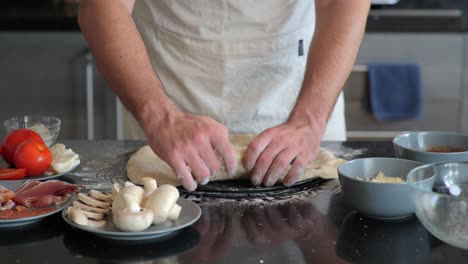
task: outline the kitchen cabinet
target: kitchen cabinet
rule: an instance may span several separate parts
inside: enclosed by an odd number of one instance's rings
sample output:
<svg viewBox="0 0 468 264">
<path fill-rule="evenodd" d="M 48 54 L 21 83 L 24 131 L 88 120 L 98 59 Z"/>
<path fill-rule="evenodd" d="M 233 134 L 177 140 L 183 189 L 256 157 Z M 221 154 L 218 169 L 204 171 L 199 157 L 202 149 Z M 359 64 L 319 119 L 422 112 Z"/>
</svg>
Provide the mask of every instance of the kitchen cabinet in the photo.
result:
<svg viewBox="0 0 468 264">
<path fill-rule="evenodd" d="M 465 36 L 457 33 L 366 33 L 356 61 L 356 65 L 366 65 L 371 62 L 392 63 L 415 63 L 420 64 L 423 90 L 424 111 L 421 120 L 406 120 L 386 122 L 378 122 L 369 111 L 367 93 L 367 73 L 364 67 L 356 66 L 350 76 L 344 88 L 346 103 L 346 118 L 349 138 L 358 138 L 379 137 L 388 138 L 407 130 L 440 130 L 456 132 L 465 132 L 468 125 L 463 117 L 468 114 L 468 110 L 463 111 L 464 107 L 464 93 L 463 85 L 465 76 L 464 65 Z"/>
<path fill-rule="evenodd" d="M 56 116 L 63 120 L 59 139 L 86 139 L 90 138 L 87 121 L 91 121 L 94 127 L 94 139 L 109 139 L 116 138 L 115 127 L 115 97 L 99 74 L 91 61 L 87 61 L 88 47 L 86 42 L 80 32 L 1 32 L 0 37 L 0 94 L 0 121 L 5 120 L 13 116 L 35 114 Z M 88 117 L 87 112 L 86 79 L 88 63 L 88 76 L 94 89 L 91 96 L 93 113 Z M 3 138 L 4 132 L 2 128 L 0 134 Z"/>
</svg>

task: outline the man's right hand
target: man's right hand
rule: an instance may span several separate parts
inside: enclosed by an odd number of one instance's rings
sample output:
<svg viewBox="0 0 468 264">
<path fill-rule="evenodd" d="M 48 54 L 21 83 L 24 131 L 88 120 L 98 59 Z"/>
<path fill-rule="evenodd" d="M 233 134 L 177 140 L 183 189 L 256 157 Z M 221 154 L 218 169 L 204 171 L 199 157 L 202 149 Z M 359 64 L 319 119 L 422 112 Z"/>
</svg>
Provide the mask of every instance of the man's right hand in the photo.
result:
<svg viewBox="0 0 468 264">
<path fill-rule="evenodd" d="M 221 162 L 225 163 L 226 173 L 231 174 L 236 170 L 235 151 L 228 139 L 228 129 L 210 117 L 187 114 L 177 110 L 171 112 L 152 124 L 148 124 L 145 128 L 145 132 L 150 146 L 157 155 L 171 166 L 180 182 L 187 190 L 192 191 L 197 188 L 197 183 L 203 185 L 208 183 L 210 176 L 221 168 Z"/>
<path fill-rule="evenodd" d="M 112 0 L 88 1 L 80 0 L 79 23 L 80 27 L 90 46 L 99 69 L 123 103 L 143 127 L 150 146 L 156 154 L 170 165 L 185 188 L 193 191 L 197 186 L 197 182 L 203 184 L 208 182 L 210 174 L 220 169 L 222 159 L 229 173 L 235 170 L 234 150 L 228 139 L 228 133 L 226 128 L 209 117 L 197 116 L 182 113 L 173 106 L 152 66 L 145 46 L 131 15 L 136 0 L 124 0 L 118 1 Z"/>
</svg>

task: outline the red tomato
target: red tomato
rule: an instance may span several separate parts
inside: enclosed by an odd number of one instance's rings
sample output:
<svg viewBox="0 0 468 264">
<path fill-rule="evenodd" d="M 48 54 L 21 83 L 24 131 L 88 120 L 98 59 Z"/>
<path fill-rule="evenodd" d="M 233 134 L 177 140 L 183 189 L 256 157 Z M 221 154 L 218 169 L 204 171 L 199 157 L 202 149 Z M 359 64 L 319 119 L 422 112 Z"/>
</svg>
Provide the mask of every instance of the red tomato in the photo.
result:
<svg viewBox="0 0 468 264">
<path fill-rule="evenodd" d="M 33 140 L 27 140 L 19 145 L 15 153 L 14 158 L 14 163 L 18 169 L 22 168 L 26 169 L 26 176 L 33 176 L 42 174 L 50 167 L 52 160 L 52 154 L 44 143 Z"/>
<path fill-rule="evenodd" d="M 26 169 L 1 169 L 0 172 L 0 180 L 19 180 L 24 178 L 26 174 Z"/>
<path fill-rule="evenodd" d="M 32 130 L 28 129 L 18 129 L 12 131 L 5 137 L 1 148 L 2 152 L 3 159 L 11 165 L 15 165 L 14 162 L 14 157 L 17 147 L 22 143 L 27 140 L 32 140 L 44 143 L 43 140 L 39 134 Z"/>
</svg>

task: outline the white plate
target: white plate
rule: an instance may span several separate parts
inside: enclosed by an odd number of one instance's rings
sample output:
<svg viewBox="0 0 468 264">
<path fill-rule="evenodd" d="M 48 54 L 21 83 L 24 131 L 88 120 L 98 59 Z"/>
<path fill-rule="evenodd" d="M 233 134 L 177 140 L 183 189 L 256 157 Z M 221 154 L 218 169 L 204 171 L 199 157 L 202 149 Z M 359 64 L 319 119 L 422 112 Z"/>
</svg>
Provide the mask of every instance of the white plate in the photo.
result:
<svg viewBox="0 0 468 264">
<path fill-rule="evenodd" d="M 59 212 L 69 205 L 72 199 L 71 195 L 67 200 L 59 204 L 47 207 L 39 208 L 36 209 L 47 209 L 52 208 L 53 210 L 49 212 L 40 215 L 15 219 L 11 219 L 3 220 L 5 219 L 0 219 L 0 228 L 10 227 L 14 227 L 31 224 L 41 220 L 46 217 L 54 214 Z"/>
<path fill-rule="evenodd" d="M 57 174 L 49 175 L 28 176 L 20 180 L 0 180 L 0 185 L 2 185 L 7 188 L 9 187 L 6 186 L 15 186 L 17 187 L 24 182 L 28 180 L 37 180 L 42 181 L 56 178 L 72 172 L 78 165 L 66 171 Z M 10 188 L 9 188 L 10 190 L 15 190 Z"/>
<path fill-rule="evenodd" d="M 138 232 L 127 232 L 119 231 L 114 225 L 112 221 L 112 214 L 109 214 L 105 219 L 107 222 L 105 227 L 101 228 L 97 228 L 78 225 L 70 221 L 66 216 L 66 210 L 63 210 L 62 215 L 63 219 L 69 224 L 74 227 L 94 234 L 105 238 L 119 240 L 142 240 L 160 238 L 176 234 L 180 230 L 191 225 L 199 219 L 201 215 L 201 208 L 196 204 L 184 198 L 179 198 L 177 204 L 182 207 L 180 216 L 176 222 L 168 220 L 159 225 L 152 225 L 146 230 Z"/>
</svg>

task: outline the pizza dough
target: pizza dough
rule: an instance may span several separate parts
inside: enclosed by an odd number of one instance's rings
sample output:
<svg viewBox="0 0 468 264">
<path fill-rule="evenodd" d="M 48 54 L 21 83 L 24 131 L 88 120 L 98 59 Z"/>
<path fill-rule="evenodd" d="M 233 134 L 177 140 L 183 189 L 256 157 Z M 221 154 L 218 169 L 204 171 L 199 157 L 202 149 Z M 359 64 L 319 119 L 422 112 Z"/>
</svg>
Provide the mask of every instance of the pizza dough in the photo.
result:
<svg viewBox="0 0 468 264">
<path fill-rule="evenodd" d="M 141 179 L 145 177 L 150 177 L 156 179 L 158 185 L 169 184 L 176 186 L 182 185 L 176 177 L 174 172 L 171 167 L 156 155 L 148 145 L 141 148 L 131 156 L 126 165 L 127 175 L 130 181 L 136 184 L 142 184 Z M 315 160 L 308 164 L 303 174 L 297 181 L 301 181 L 317 177 L 326 179 L 337 178 L 337 167 L 346 160 L 337 158 L 328 150 L 321 148 Z M 238 164 L 236 172 L 231 176 L 227 175 L 223 167 L 216 173 L 210 177 L 210 181 L 217 181 L 237 179 L 249 179 L 249 175 L 246 171 L 242 164 L 242 158 L 253 135 L 230 135 L 230 142 L 234 145 L 236 152 L 236 159 Z M 279 178 L 281 179 L 284 177 L 287 171 Z"/>
</svg>

